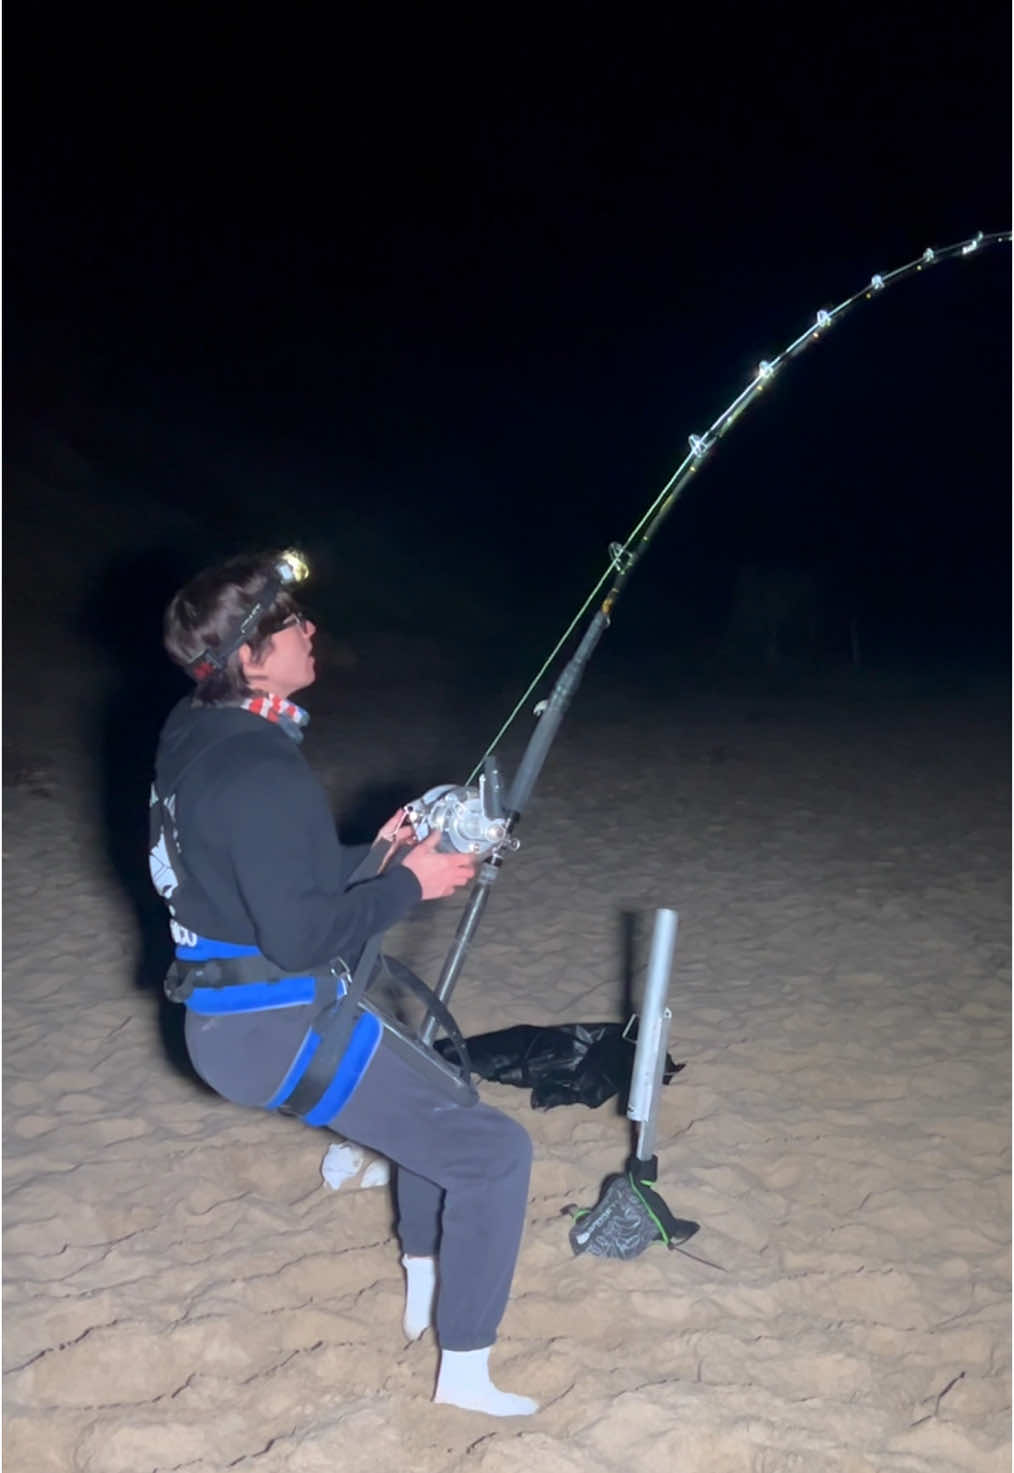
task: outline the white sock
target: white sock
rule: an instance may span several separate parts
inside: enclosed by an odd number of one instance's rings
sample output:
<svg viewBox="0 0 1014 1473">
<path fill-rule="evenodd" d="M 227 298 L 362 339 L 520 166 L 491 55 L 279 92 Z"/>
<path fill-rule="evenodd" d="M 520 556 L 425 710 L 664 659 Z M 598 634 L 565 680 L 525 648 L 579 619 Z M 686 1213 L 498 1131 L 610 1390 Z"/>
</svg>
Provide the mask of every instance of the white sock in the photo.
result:
<svg viewBox="0 0 1014 1473">
<path fill-rule="evenodd" d="M 530 1398 L 501 1391 L 489 1380 L 488 1361 L 491 1346 L 476 1350 L 459 1352 L 445 1350 L 441 1352 L 440 1365 L 434 1401 L 501 1417 L 530 1415 L 539 1410 L 539 1404 Z"/>
<path fill-rule="evenodd" d="M 436 1283 L 436 1264 L 434 1258 L 403 1255 L 401 1261 L 406 1277 L 406 1292 L 403 1327 L 406 1338 L 411 1341 L 419 1339 L 426 1330 L 432 1326 Z"/>
</svg>

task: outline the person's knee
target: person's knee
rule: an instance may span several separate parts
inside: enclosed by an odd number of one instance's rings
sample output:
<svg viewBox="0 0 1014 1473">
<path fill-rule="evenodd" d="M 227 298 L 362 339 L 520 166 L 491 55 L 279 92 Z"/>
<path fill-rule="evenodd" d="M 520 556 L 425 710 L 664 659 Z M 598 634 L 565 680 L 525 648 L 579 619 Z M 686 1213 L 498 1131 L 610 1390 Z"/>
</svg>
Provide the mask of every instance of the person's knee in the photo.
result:
<svg viewBox="0 0 1014 1473">
<path fill-rule="evenodd" d="M 481 1105 L 472 1110 L 456 1112 L 451 1118 L 445 1118 L 438 1140 L 439 1167 L 434 1160 L 432 1178 L 445 1187 L 450 1184 L 448 1177 L 472 1183 L 485 1189 L 495 1184 L 510 1184 L 511 1188 L 526 1189 L 530 1174 L 533 1156 L 532 1142 L 525 1128 L 510 1117 L 491 1107 Z"/>
</svg>

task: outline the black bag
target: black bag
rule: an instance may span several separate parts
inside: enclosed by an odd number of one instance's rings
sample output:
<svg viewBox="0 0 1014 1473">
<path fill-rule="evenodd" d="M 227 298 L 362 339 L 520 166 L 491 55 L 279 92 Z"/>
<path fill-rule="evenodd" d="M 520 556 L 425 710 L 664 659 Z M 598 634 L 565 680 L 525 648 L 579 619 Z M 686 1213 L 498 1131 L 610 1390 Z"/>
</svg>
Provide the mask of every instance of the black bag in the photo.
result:
<svg viewBox="0 0 1014 1473">
<path fill-rule="evenodd" d="M 630 1085 L 636 1039 L 618 1023 L 579 1023 L 547 1026 L 519 1025 L 469 1038 L 467 1044 L 472 1069 L 481 1079 L 531 1089 L 531 1108 L 544 1111 L 562 1104 L 583 1104 L 594 1109 L 616 1094 L 625 1097 Z M 684 1067 L 667 1054 L 662 1082 L 667 1083 Z M 446 1056 L 448 1041 L 440 1040 L 435 1047 Z"/>
</svg>

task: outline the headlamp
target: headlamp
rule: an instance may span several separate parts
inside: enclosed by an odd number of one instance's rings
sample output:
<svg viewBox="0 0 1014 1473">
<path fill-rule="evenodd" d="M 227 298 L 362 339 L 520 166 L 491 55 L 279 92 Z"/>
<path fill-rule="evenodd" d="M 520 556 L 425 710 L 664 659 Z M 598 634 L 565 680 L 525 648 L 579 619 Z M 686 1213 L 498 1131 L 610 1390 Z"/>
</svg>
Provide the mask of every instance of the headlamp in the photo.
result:
<svg viewBox="0 0 1014 1473">
<path fill-rule="evenodd" d="M 309 577 L 309 564 L 303 555 L 295 550 L 289 549 L 282 553 L 276 568 L 277 577 L 281 585 L 286 585 L 303 582 Z"/>
<path fill-rule="evenodd" d="M 207 647 L 186 666 L 194 681 L 200 683 L 216 671 L 224 669 L 230 659 L 243 644 L 247 643 L 265 613 L 275 601 L 281 589 L 303 582 L 309 577 L 309 565 L 304 555 L 290 548 L 282 553 L 259 593 L 255 602 L 240 623 L 227 632 L 220 645 L 214 649 Z"/>
</svg>

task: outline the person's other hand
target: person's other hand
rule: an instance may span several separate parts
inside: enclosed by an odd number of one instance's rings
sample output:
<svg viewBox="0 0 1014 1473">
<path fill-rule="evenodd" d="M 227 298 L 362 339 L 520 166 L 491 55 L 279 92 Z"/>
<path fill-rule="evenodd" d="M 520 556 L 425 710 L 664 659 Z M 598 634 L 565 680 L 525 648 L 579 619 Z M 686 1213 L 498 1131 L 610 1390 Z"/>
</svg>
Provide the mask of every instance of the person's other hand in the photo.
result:
<svg viewBox="0 0 1014 1473">
<path fill-rule="evenodd" d="M 415 842 L 415 834 L 411 825 L 405 817 L 406 809 L 402 806 L 379 829 L 375 838 L 374 843 L 381 841 L 391 844 L 401 845 Z"/>
</svg>

